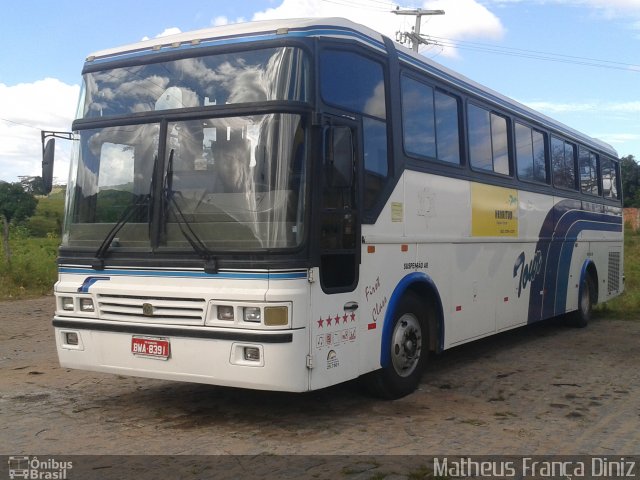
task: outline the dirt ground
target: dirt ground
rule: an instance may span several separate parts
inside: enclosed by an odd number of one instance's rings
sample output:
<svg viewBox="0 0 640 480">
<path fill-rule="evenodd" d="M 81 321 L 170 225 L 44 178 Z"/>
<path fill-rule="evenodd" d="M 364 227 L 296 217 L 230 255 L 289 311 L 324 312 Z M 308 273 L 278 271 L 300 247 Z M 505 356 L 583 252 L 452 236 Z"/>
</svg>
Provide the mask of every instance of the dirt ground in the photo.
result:
<svg viewBox="0 0 640 480">
<path fill-rule="evenodd" d="M 253 391 L 68 370 L 58 366 L 52 328 L 53 296 L 33 300 L 0 303 L 0 454 L 119 454 L 208 455 L 212 454 L 405 455 L 536 455 L 565 454 L 640 455 L 640 322 L 596 318 L 586 329 L 572 329 L 553 322 L 522 328 L 454 349 L 432 359 L 418 392 L 394 402 L 371 399 L 354 382 L 303 395 Z"/>
</svg>

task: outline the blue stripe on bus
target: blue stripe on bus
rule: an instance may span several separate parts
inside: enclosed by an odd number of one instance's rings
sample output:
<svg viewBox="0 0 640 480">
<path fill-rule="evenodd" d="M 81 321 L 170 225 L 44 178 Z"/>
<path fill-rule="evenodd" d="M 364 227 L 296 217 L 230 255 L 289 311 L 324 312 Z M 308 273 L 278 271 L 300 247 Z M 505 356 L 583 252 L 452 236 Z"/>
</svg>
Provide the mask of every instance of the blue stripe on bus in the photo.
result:
<svg viewBox="0 0 640 480">
<path fill-rule="evenodd" d="M 564 200 L 555 205 L 549 212 L 540 231 L 539 240 L 535 248 L 542 253 L 544 270 L 531 282 L 528 319 L 529 323 L 559 315 L 565 313 L 569 282 L 570 268 L 575 248 L 574 244 L 577 240 L 580 233 L 584 231 L 622 232 L 622 217 L 600 213 L 581 210 L 581 202 L 573 200 Z"/>
<path fill-rule="evenodd" d="M 263 280 L 282 280 L 307 279 L 307 271 L 295 272 L 222 272 L 210 274 L 200 271 L 166 270 L 145 270 L 111 269 L 106 269 L 98 272 L 106 276 L 131 276 L 154 277 L 208 278 L 217 279 Z M 90 273 L 96 273 L 97 271 L 92 269 L 63 267 L 59 267 L 59 274 L 75 274 L 86 275 Z"/>
<path fill-rule="evenodd" d="M 99 281 L 109 281 L 111 277 L 105 276 L 88 276 L 90 277 L 86 277 L 84 281 L 77 291 L 80 293 L 88 293 L 90 287 L 94 284 Z"/>
</svg>

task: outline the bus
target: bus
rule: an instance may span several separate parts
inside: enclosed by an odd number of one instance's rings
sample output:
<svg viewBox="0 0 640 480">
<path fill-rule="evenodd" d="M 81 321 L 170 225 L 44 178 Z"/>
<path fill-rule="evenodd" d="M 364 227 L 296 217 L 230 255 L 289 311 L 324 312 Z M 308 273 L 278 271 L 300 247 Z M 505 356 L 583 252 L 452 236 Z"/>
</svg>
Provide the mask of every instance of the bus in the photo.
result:
<svg viewBox="0 0 640 480">
<path fill-rule="evenodd" d="M 584 327 L 596 303 L 606 301 L 623 292 L 623 228 L 619 162 L 613 147 L 578 132 L 411 51 L 368 28 L 341 18 L 288 20 L 231 25 L 156 39 L 92 54 L 86 60 L 76 119 L 73 123 L 71 163 L 55 289 L 56 307 L 53 323 L 59 361 L 65 367 L 170 380 L 303 393 L 360 377 L 381 398 L 399 398 L 416 390 L 430 354 L 500 332 L 558 316 Z M 54 132 L 43 132 L 43 180 L 51 185 Z"/>
</svg>

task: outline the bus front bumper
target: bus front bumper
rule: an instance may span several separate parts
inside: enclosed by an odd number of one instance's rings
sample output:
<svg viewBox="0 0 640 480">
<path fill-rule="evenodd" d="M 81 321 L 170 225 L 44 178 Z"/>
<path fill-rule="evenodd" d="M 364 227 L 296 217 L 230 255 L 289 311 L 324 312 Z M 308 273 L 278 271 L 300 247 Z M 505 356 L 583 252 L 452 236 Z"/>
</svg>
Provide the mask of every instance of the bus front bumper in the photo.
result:
<svg viewBox="0 0 640 480">
<path fill-rule="evenodd" d="M 309 391 L 309 372 L 306 362 L 309 351 L 309 337 L 306 329 L 267 331 L 155 325 L 91 320 L 55 316 L 53 322 L 59 360 L 62 367 L 152 378 L 264 390 L 300 392 Z"/>
</svg>

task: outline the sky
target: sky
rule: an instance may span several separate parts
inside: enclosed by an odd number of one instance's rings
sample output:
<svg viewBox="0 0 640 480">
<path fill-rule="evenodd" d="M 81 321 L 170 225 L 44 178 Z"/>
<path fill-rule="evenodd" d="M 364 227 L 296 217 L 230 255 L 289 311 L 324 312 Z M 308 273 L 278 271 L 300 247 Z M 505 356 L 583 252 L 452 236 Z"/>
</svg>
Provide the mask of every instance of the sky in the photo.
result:
<svg viewBox="0 0 640 480">
<path fill-rule="evenodd" d="M 381 0 L 182 0 L 175 2 L 160 0 L 64 0 L 24 0 L 3 8 L 0 23 L 0 180 L 15 182 L 19 176 L 40 176 L 41 162 L 40 129 L 68 131 L 75 115 L 84 60 L 92 52 L 165 35 L 233 23 L 267 19 L 340 16 L 368 26 L 394 39 L 397 31 L 410 31 L 415 17 L 396 15 L 391 10 L 419 8 L 445 10 L 445 15 L 424 17 L 420 33 L 428 35 L 431 43 L 420 48 L 422 54 L 476 81 L 589 135 L 609 142 L 621 156 L 632 154 L 640 161 L 640 0 L 398 0 L 394 1 Z M 58 140 L 54 173 L 56 183 L 67 183 L 70 146 Z"/>
</svg>

